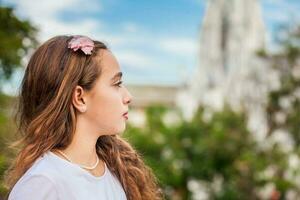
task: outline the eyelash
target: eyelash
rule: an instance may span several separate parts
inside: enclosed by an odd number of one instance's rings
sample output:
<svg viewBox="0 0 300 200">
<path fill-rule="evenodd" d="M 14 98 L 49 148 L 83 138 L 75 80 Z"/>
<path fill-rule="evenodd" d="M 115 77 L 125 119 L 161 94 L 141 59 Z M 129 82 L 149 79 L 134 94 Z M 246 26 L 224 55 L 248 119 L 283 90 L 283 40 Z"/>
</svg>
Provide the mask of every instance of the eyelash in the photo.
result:
<svg viewBox="0 0 300 200">
<path fill-rule="evenodd" d="M 114 85 L 116 85 L 116 86 L 120 87 L 120 85 L 124 82 L 120 81 Z"/>
</svg>

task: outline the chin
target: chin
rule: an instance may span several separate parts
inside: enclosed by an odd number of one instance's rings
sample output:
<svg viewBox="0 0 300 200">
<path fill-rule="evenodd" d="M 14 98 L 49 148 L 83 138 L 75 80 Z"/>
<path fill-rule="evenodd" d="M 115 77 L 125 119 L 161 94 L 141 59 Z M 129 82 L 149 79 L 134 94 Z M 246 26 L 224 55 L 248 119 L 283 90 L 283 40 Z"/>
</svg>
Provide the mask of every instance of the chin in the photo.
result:
<svg viewBox="0 0 300 200">
<path fill-rule="evenodd" d="M 124 126 L 123 124 L 118 130 L 117 133 L 118 135 L 122 134 L 125 130 L 126 129 L 126 125 L 124 122 Z"/>
<path fill-rule="evenodd" d="M 112 130 L 111 133 L 107 134 L 110 135 L 119 135 L 123 134 L 124 130 L 125 132 L 126 126 L 123 125 L 123 126 L 116 127 L 113 132 Z"/>
</svg>

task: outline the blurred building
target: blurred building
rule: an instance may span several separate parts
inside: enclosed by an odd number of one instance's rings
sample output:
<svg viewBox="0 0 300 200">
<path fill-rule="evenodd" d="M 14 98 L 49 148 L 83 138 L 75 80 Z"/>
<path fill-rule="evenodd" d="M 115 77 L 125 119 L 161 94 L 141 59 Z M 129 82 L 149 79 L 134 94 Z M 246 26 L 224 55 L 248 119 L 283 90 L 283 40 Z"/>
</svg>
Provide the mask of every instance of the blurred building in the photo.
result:
<svg viewBox="0 0 300 200">
<path fill-rule="evenodd" d="M 269 91 L 279 86 L 279 82 L 277 74 L 271 68 L 268 63 L 259 58 L 259 52 L 265 49 L 266 41 L 266 32 L 261 10 L 261 5 L 259 0 L 208 0 L 206 12 L 201 28 L 199 44 L 200 48 L 199 55 L 200 64 L 184 85 L 176 86 L 128 85 L 128 87 L 135 98 L 132 104 L 133 112 L 131 114 L 131 121 L 141 125 L 143 124 L 144 118 L 143 111 L 146 106 L 153 104 L 161 104 L 169 107 L 178 108 L 182 113 L 185 119 L 191 119 L 200 105 L 202 105 L 210 111 L 222 110 L 226 103 L 233 109 L 237 111 L 244 111 L 249 114 L 248 127 L 255 135 L 258 140 L 262 140 L 267 132 L 267 128 L 264 107 L 267 102 L 267 98 Z M 175 114 L 171 119 L 176 120 Z"/>
<path fill-rule="evenodd" d="M 133 100 L 131 104 L 131 107 L 135 109 L 143 109 L 150 105 L 154 104 L 158 104 L 163 105 L 169 107 L 174 107 L 176 104 L 176 95 L 178 91 L 178 87 L 176 86 L 168 86 L 148 85 L 132 85 L 128 84 L 126 86 L 133 96 Z"/>
<path fill-rule="evenodd" d="M 139 85 L 127 84 L 126 86 L 127 88 L 133 96 L 132 103 L 131 101 L 130 107 L 129 122 L 139 127 L 143 127 L 145 123 L 145 114 L 144 112 L 147 107 L 151 105 L 159 105 L 164 106 L 171 109 L 166 115 L 164 119 L 166 123 L 170 124 L 174 123 L 178 120 L 178 116 L 175 113 L 176 101 L 176 97 L 179 90 L 179 86 L 169 86 L 147 85 Z"/>
<path fill-rule="evenodd" d="M 200 104 L 213 110 L 221 110 L 225 104 L 238 111 L 243 110 L 249 114 L 249 120 L 248 125 L 250 130 L 257 134 L 257 137 L 263 138 L 267 128 L 264 110 L 264 105 L 267 100 L 267 93 L 278 84 L 276 73 L 272 71 L 268 64 L 258 57 L 258 52 L 265 49 L 265 45 L 266 31 L 262 16 L 260 0 L 209 0 L 206 12 L 202 26 L 200 36 L 200 55 L 199 53 L 200 64 L 192 78 L 193 81 L 187 83 L 186 87 L 181 90 L 178 95 L 177 104 L 184 112 L 185 118 L 190 119 Z"/>
</svg>

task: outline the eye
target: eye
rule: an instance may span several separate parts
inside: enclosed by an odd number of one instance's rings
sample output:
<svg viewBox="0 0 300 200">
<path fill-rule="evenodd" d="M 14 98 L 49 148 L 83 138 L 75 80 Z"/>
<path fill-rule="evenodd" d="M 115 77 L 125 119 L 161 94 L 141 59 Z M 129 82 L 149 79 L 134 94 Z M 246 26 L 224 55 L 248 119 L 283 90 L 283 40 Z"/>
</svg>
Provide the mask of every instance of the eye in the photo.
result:
<svg viewBox="0 0 300 200">
<path fill-rule="evenodd" d="M 117 85 L 115 86 L 121 87 L 121 84 L 124 82 L 120 81 L 114 85 Z"/>
</svg>

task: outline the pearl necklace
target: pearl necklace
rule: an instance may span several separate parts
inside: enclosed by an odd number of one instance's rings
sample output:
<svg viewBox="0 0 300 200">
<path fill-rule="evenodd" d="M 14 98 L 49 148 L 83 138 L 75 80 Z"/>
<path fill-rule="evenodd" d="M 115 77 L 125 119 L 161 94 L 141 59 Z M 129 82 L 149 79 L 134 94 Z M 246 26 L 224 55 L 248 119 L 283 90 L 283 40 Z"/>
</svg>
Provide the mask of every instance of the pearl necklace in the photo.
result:
<svg viewBox="0 0 300 200">
<path fill-rule="evenodd" d="M 72 161 L 71 160 L 66 154 L 61 151 L 57 149 L 56 150 L 62 155 L 70 162 L 80 166 L 80 167 L 88 170 L 92 170 L 96 168 L 99 162 L 99 158 L 97 155 L 97 160 L 95 164 L 91 167 L 77 164 L 78 163 L 75 163 Z"/>
</svg>

